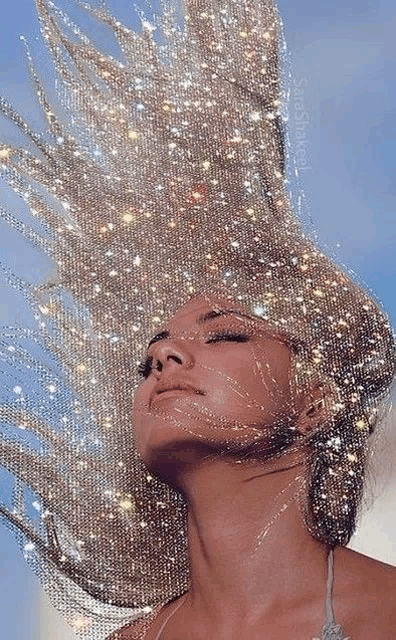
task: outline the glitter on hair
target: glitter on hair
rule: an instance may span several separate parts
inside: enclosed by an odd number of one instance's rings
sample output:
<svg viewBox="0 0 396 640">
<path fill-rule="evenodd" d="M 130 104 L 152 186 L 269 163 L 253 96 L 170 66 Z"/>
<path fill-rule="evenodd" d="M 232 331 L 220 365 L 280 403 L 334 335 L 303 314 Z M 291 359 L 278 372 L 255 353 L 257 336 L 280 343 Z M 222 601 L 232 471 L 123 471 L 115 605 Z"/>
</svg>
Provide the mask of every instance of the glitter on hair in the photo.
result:
<svg viewBox="0 0 396 640">
<path fill-rule="evenodd" d="M 14 506 L 0 511 L 28 540 L 24 553 L 34 564 L 58 606 L 80 634 L 89 639 L 97 623 L 109 631 L 131 616 L 141 617 L 185 591 L 188 584 L 184 503 L 178 493 L 147 472 L 135 449 L 131 432 L 131 399 L 139 381 L 136 369 L 150 339 L 179 307 L 195 295 L 215 293 L 242 304 L 248 313 L 287 335 L 296 348 L 293 360 L 294 384 L 307 391 L 317 377 L 332 390 L 329 422 L 309 438 L 305 516 L 310 533 L 330 547 L 347 543 L 353 532 L 361 495 L 370 434 L 375 428 L 379 403 L 386 397 L 394 374 L 395 350 L 390 322 L 379 306 L 305 235 L 289 203 L 285 179 L 284 124 L 280 110 L 286 99 L 280 81 L 281 22 L 271 0 L 185 0 L 183 29 L 178 28 L 176 11 L 167 3 L 154 26 L 143 18 L 140 34 L 130 30 L 102 9 L 78 3 L 113 31 L 121 48 L 123 63 L 103 53 L 51 1 L 36 0 L 42 34 L 54 62 L 66 117 L 62 120 L 48 98 L 28 52 L 30 71 L 47 125 L 45 134 L 36 134 L 5 100 L 0 101 L 0 111 L 23 131 L 31 149 L 0 145 L 1 173 L 30 210 L 30 226 L 3 210 L 0 216 L 51 260 L 57 273 L 40 287 L 18 278 L 2 265 L 9 284 L 26 296 L 36 319 L 36 330 L 10 328 L 2 332 L 1 351 L 8 375 L 0 411 L 3 424 L 40 441 L 38 448 L 5 436 L 1 441 L 1 465 L 17 478 Z M 28 495 L 26 487 L 38 497 L 39 517 L 21 507 Z M 158 45 L 153 36 L 160 28 L 166 44 Z M 22 382 L 29 372 L 29 386 Z"/>
</svg>

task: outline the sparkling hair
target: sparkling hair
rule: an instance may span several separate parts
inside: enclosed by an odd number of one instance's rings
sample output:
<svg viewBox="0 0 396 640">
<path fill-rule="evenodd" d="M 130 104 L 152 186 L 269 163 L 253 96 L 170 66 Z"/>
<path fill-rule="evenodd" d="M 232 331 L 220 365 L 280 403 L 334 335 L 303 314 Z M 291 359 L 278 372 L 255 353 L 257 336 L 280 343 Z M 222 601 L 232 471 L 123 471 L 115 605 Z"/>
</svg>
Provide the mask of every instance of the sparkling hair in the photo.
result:
<svg viewBox="0 0 396 640">
<path fill-rule="evenodd" d="M 99 602 L 132 609 L 136 615 L 183 592 L 188 585 L 184 502 L 176 492 L 148 473 L 130 441 L 130 398 L 137 384 L 136 358 L 164 317 L 201 290 L 232 294 L 271 325 L 286 330 L 296 345 L 294 368 L 297 383 L 308 390 L 316 375 L 333 390 L 328 422 L 308 438 L 306 521 L 311 534 L 330 547 L 350 541 L 362 493 L 370 435 L 377 424 L 379 403 L 386 398 L 395 372 L 395 344 L 389 321 L 377 304 L 305 236 L 285 196 L 285 135 L 279 104 L 282 97 L 279 78 L 280 21 L 270 0 L 225 1 L 223 11 L 214 0 L 185 1 L 185 34 L 175 27 L 173 11 L 166 4 L 161 22 L 169 47 L 158 47 L 152 37 L 153 26 L 144 20 L 142 34 L 133 33 L 104 10 L 81 5 L 112 30 L 123 52 L 123 64 L 99 51 L 51 2 L 36 0 L 43 36 L 54 61 L 68 120 L 62 122 L 48 98 L 28 53 L 30 71 L 47 124 L 46 135 L 37 135 L 4 99 L 0 111 L 21 129 L 35 151 L 0 145 L 1 172 L 29 207 L 31 227 L 4 210 L 0 216 L 55 262 L 56 274 L 43 286 L 30 285 L 2 267 L 9 282 L 28 299 L 37 320 L 37 331 L 3 330 L 3 351 L 11 372 L 9 393 L 0 409 L 6 432 L 13 424 L 41 441 L 39 449 L 6 436 L 0 442 L 1 464 L 17 479 L 14 508 L 1 507 L 1 513 L 20 531 L 46 582 L 65 590 L 64 576 L 78 587 L 74 597 L 81 602 L 81 590 Z M 41 518 L 38 528 L 21 506 L 26 498 L 25 486 L 41 498 Z M 12 389 L 21 388 L 18 377 L 26 371 L 36 377 L 25 405 L 15 403 Z M 43 384 L 48 399 L 37 401 Z"/>
</svg>

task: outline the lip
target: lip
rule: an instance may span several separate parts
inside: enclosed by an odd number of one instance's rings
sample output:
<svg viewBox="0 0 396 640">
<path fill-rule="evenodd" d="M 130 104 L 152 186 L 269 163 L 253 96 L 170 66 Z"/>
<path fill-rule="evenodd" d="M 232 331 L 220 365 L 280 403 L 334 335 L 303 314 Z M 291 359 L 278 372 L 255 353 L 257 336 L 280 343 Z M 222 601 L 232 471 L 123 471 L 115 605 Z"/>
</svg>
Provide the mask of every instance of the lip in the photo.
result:
<svg viewBox="0 0 396 640">
<path fill-rule="evenodd" d="M 192 390 L 182 389 L 170 389 L 163 392 L 159 393 L 154 396 L 153 401 L 156 402 L 163 399 L 168 398 L 176 397 L 181 394 L 197 395 L 197 393 Z"/>
<path fill-rule="evenodd" d="M 158 399 L 176 396 L 185 393 L 195 395 L 204 395 L 202 391 L 185 382 L 172 382 L 168 381 L 170 382 L 159 384 L 154 388 L 151 399 L 151 402 L 155 401 Z"/>
</svg>

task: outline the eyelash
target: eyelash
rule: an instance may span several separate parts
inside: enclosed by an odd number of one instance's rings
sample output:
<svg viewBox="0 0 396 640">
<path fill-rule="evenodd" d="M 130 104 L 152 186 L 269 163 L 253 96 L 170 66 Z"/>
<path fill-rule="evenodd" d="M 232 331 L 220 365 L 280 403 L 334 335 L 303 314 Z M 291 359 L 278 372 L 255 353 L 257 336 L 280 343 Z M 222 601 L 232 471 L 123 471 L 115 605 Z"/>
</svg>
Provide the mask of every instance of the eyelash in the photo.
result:
<svg viewBox="0 0 396 640">
<path fill-rule="evenodd" d="M 148 357 L 145 361 L 143 361 L 138 365 L 137 370 L 138 374 L 143 377 L 146 378 L 148 377 L 152 369 L 152 357 Z"/>
<path fill-rule="evenodd" d="M 221 333 L 217 333 L 213 335 L 210 339 L 205 342 L 208 344 L 214 342 L 229 340 L 239 342 L 245 342 L 249 340 L 248 335 L 240 333 L 223 332 Z"/>
<path fill-rule="evenodd" d="M 205 344 L 210 344 L 216 342 L 224 341 L 228 340 L 238 342 L 247 342 L 249 338 L 248 334 L 238 333 L 223 332 L 221 333 L 217 333 L 207 340 Z M 138 365 L 137 370 L 138 374 L 145 378 L 148 377 L 152 369 L 152 358 L 150 355 L 146 360 L 142 362 Z"/>
</svg>

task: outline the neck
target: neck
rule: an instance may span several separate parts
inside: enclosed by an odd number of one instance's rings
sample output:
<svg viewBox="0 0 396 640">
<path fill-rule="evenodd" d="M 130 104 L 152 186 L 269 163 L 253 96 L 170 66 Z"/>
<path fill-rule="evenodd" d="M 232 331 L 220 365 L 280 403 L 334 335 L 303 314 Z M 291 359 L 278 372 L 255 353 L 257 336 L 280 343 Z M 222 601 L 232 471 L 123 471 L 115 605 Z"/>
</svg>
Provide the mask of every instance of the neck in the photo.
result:
<svg viewBox="0 0 396 640">
<path fill-rule="evenodd" d="M 205 615 L 213 628 L 222 626 L 224 621 L 230 618 L 250 621 L 274 614 L 279 606 L 293 610 L 317 599 L 317 594 L 324 595 L 326 572 L 326 548 L 309 536 L 297 505 L 299 491 L 302 487 L 304 465 L 286 457 L 271 463 L 239 464 L 219 459 L 209 461 L 183 478 L 183 489 L 188 505 L 188 533 L 191 585 L 188 596 L 190 608 L 201 617 Z"/>
</svg>

